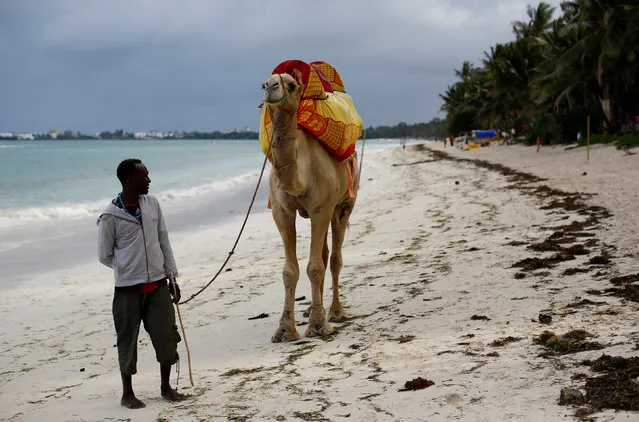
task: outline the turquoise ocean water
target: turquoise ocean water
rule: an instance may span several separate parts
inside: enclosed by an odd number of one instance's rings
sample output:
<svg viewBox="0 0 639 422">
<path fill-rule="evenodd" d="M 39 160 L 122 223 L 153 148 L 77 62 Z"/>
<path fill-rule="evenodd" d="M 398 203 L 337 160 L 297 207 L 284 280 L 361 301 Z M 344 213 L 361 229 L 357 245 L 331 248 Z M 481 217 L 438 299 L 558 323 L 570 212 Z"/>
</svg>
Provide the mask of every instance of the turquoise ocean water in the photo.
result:
<svg viewBox="0 0 639 422">
<path fill-rule="evenodd" d="M 34 141 L 0 142 L 0 227 L 30 221 L 74 218 L 93 214 L 104 207 L 105 203 L 119 191 L 120 186 L 115 174 L 117 164 L 125 158 L 140 158 L 146 163 L 152 180 L 151 191 L 162 199 L 169 200 L 187 199 L 199 195 L 214 192 L 222 192 L 248 180 L 260 168 L 263 158 L 255 141 L 122 141 Z"/>
<path fill-rule="evenodd" d="M 0 141 L 0 270 L 8 280 L 24 279 L 31 273 L 67 266 L 87 260 L 95 260 L 96 219 L 109 201 L 121 190 L 115 173 L 119 161 L 128 158 L 139 158 L 148 166 L 151 180 L 150 193 L 160 199 L 170 232 L 221 223 L 224 219 L 245 213 L 258 177 L 264 157 L 256 141 L 194 140 L 129 140 L 93 141 Z M 395 142 L 367 141 L 365 154 L 370 154 L 399 144 Z M 255 212 L 266 212 L 267 175 L 258 194 Z"/>
</svg>

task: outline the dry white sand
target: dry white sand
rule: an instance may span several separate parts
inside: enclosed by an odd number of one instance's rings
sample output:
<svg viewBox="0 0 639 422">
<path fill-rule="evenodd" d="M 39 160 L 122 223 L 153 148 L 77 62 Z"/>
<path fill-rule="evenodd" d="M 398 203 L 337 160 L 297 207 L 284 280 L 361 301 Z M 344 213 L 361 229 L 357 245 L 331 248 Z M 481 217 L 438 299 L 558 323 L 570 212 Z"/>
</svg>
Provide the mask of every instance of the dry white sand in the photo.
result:
<svg viewBox="0 0 639 422">
<path fill-rule="evenodd" d="M 346 310 L 359 317 L 336 327 L 336 334 L 328 339 L 302 338 L 297 343 L 271 344 L 283 304 L 283 289 L 280 275 L 283 259 L 281 241 L 269 214 L 252 216 L 229 268 L 206 292 L 181 308 L 192 354 L 196 388 L 189 388 L 185 346 L 180 344 L 181 361 L 180 391 L 194 395 L 186 402 L 171 405 L 159 398 L 159 371 L 147 333 L 140 333 L 139 373 L 133 378 L 136 395 L 148 404 L 145 409 L 132 411 L 119 406 L 120 386 L 111 313 L 112 273 L 97 263 L 46 274 L 2 293 L 0 343 L 0 418 L 12 421 L 73 421 L 328 420 L 379 421 L 466 420 L 472 421 L 567 420 L 576 409 L 556 404 L 561 387 L 583 387 L 583 381 L 571 381 L 572 374 L 591 371 L 577 363 L 606 354 L 632 356 L 639 339 L 639 304 L 612 296 L 591 296 L 586 290 L 609 288 L 612 276 L 639 272 L 636 256 L 639 233 L 636 212 L 639 177 L 639 155 L 628 156 L 610 147 L 595 147 L 587 164 L 584 149 L 543 148 L 538 155 L 533 148 L 510 146 L 464 152 L 446 148 L 457 157 L 491 161 L 548 179 L 539 183 L 520 181 L 518 188 L 502 173 L 465 161 L 433 160 L 431 154 L 414 147 L 365 155 L 361 190 L 345 242 L 342 290 Z M 558 198 L 532 194 L 529 188 L 544 185 L 557 189 L 598 194 L 583 200 L 584 204 L 606 206 L 614 215 L 586 228 L 589 254 L 515 278 L 515 263 L 525 258 L 553 255 L 526 249 L 528 244 L 543 241 L 560 226 L 588 219 L 581 208 L 570 210 L 545 207 Z M 181 284 L 185 298 L 204 284 L 217 269 L 231 247 L 240 224 L 240 219 L 224 226 L 172 235 L 173 248 L 182 271 Z M 538 356 L 545 350 L 532 340 L 546 328 L 561 333 L 576 329 L 585 329 L 607 348 L 559 356 Z M 302 270 L 308 257 L 309 221 L 298 219 L 298 253 Z M 434 386 L 416 391 L 399 392 L 406 381 L 419 377 L 434 381 Z M 606 411 L 598 414 L 599 420 L 638 420 L 638 413 Z M 586 261 L 605 252 L 613 257 L 611 265 L 590 268 Z M 296 296 L 310 298 L 309 281 L 302 273 Z M 554 315 L 549 327 L 536 321 L 540 311 Z M 306 300 L 297 301 L 296 318 L 302 324 Z M 561 275 L 568 268 L 590 269 L 585 274 Z M 571 306 L 585 298 L 602 303 Z M 500 346 L 492 342 L 510 337 L 512 341 Z M 248 320 L 264 312 L 269 318 Z M 325 293 L 327 302 L 331 294 L 329 281 Z M 428 146 L 443 151 L 442 144 Z"/>
</svg>

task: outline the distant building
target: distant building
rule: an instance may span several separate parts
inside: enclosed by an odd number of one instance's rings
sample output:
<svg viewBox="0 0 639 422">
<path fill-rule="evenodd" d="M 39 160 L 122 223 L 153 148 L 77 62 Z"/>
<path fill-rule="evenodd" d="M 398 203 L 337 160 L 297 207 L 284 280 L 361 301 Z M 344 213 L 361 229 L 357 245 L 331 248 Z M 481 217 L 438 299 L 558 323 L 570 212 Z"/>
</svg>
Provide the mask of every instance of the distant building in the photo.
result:
<svg viewBox="0 0 639 422">
<path fill-rule="evenodd" d="M 247 127 L 243 127 L 245 128 L 234 128 L 229 130 L 223 131 L 219 132 L 223 134 L 238 133 L 244 133 L 252 131 Z"/>
<path fill-rule="evenodd" d="M 62 131 L 57 129 L 50 129 L 48 132 L 49 136 L 53 139 L 57 139 L 58 136 L 62 135 Z"/>
</svg>

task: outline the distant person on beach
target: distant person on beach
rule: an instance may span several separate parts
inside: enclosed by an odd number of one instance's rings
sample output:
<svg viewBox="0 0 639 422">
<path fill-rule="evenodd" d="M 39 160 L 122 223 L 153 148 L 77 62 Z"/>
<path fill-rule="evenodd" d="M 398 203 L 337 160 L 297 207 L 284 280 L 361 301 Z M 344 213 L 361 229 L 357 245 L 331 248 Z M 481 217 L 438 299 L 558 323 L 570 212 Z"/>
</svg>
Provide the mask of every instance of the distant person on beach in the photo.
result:
<svg viewBox="0 0 639 422">
<path fill-rule="evenodd" d="M 155 197 L 148 195 L 150 180 L 146 166 L 139 159 L 128 159 L 121 162 L 117 169 L 117 176 L 122 185 L 122 192 L 109 203 L 98 219 L 98 254 L 100 262 L 114 270 L 115 286 L 112 309 L 117 339 L 118 354 L 123 390 L 121 405 L 133 409 L 147 406 L 135 396 L 132 386 L 132 377 L 137 371 L 137 346 L 140 323 L 143 322 L 145 330 L 149 333 L 160 366 L 161 382 L 161 396 L 170 401 L 181 401 L 187 397 L 171 387 L 169 382 L 171 366 L 178 361 L 177 344 L 181 339 L 177 330 L 173 303 L 179 302 L 180 290 L 175 283 L 176 292 L 169 288 L 167 276 L 177 276 L 177 269 L 159 202 Z"/>
<path fill-rule="evenodd" d="M 578 131 L 577 134 L 577 142 L 581 141 L 581 138 L 582 136 L 580 131 Z"/>
<path fill-rule="evenodd" d="M 537 153 L 539 153 L 541 144 L 541 137 L 537 137 L 536 143 L 537 147 Z"/>
</svg>

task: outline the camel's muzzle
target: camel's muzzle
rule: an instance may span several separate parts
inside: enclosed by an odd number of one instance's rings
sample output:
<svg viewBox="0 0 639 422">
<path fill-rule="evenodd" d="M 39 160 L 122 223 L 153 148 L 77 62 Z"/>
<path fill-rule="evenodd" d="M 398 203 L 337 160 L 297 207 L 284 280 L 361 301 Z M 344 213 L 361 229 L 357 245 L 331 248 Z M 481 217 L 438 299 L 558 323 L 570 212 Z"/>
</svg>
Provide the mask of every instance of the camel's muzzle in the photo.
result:
<svg viewBox="0 0 639 422">
<path fill-rule="evenodd" d="M 263 99 L 262 99 L 264 103 L 276 103 L 281 101 L 283 97 L 279 89 L 272 89 L 266 88 L 264 92 Z"/>
</svg>

